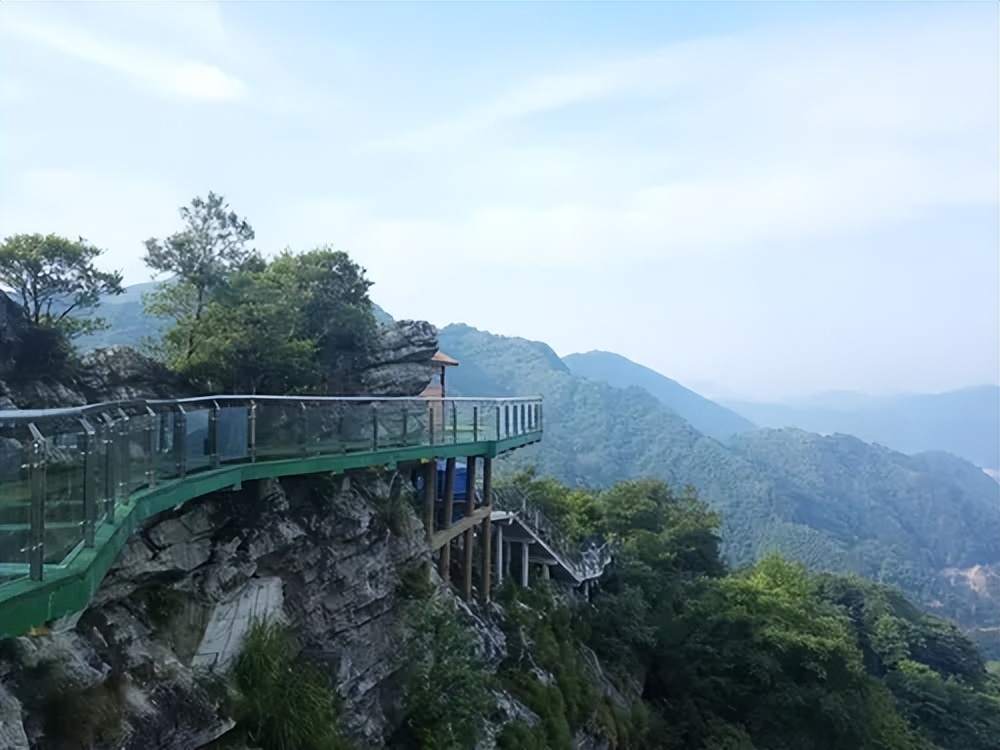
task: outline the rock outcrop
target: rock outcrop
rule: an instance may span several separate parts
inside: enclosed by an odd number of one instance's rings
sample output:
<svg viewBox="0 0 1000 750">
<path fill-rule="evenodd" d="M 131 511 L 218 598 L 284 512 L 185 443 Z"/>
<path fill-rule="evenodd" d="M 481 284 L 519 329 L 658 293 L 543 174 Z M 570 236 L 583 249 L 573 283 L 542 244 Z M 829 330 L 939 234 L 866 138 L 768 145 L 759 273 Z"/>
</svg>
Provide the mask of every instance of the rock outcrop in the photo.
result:
<svg viewBox="0 0 1000 750">
<path fill-rule="evenodd" d="M 402 607 L 395 593 L 403 572 L 428 559 L 420 524 L 410 509 L 391 521 L 379 504 L 390 489 L 382 475 L 366 474 L 363 481 L 314 477 L 247 484 L 242 490 L 216 493 L 159 516 L 129 542 L 88 607 L 81 615 L 46 634 L 5 640 L 0 649 L 0 740 L 4 747 L 50 747 L 45 732 L 50 695 L 46 694 L 41 673 L 59 675 L 58 683 L 94 691 L 116 675 L 123 685 L 120 729 L 110 741 L 94 741 L 94 747 L 193 750 L 214 741 L 234 725 L 221 712 L 206 675 L 222 673 L 242 644 L 243 636 L 255 619 L 284 619 L 293 625 L 309 658 L 330 674 L 343 702 L 344 729 L 363 746 L 379 747 L 398 710 L 399 690 L 395 679 L 402 640 Z"/>
<path fill-rule="evenodd" d="M 438 348 L 437 329 L 429 322 L 408 320 L 380 326 L 378 340 L 369 357 L 369 361 L 361 372 L 360 377 L 363 392 L 370 395 L 418 396 L 429 383 L 435 370 L 431 360 Z"/>
<path fill-rule="evenodd" d="M 23 310 L 6 294 L 0 289 L 0 379 L 4 378 L 13 372 L 25 326 Z"/>
</svg>

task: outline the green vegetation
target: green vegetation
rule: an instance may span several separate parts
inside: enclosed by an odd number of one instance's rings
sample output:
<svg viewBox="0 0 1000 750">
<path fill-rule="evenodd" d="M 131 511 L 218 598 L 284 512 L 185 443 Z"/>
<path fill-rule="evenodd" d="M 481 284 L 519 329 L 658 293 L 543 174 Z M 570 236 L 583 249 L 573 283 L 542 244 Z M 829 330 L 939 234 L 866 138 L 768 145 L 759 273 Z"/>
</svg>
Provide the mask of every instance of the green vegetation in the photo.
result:
<svg viewBox="0 0 1000 750">
<path fill-rule="evenodd" d="M 268 263 L 246 245 L 255 235 L 249 224 L 229 210 L 222 197 L 210 193 L 208 199 L 193 199 L 191 206 L 180 209 L 186 228 L 164 241 L 148 240 L 146 262 L 155 270 L 174 275 L 145 296 L 147 313 L 173 322 L 161 339 L 164 359 L 176 370 L 203 383 L 212 391 L 240 393 L 280 393 L 314 391 L 331 394 L 356 392 L 355 379 L 377 329 L 363 270 L 344 253 L 324 247 L 296 255 L 287 250 Z"/>
<path fill-rule="evenodd" d="M 407 603 L 406 618 L 408 641 L 403 669 L 405 716 L 391 746 L 427 750 L 463 750 L 474 746 L 484 727 L 484 720 L 492 709 L 494 702 L 490 689 L 490 676 L 475 651 L 476 637 L 466 624 L 460 622 L 454 604 L 450 601 L 430 596 L 411 580 L 406 588 L 414 597 Z M 427 581 L 427 571 L 422 570 L 422 580 Z"/>
<path fill-rule="evenodd" d="M 93 263 L 104 251 L 80 239 L 76 242 L 57 235 L 21 234 L 7 238 L 0 246 L 0 285 L 13 289 L 28 321 L 33 326 L 57 329 L 69 336 L 90 332 L 103 326 L 102 319 L 80 315 L 96 307 L 102 295 L 114 295 L 123 293 L 121 272 L 100 272 Z"/>
<path fill-rule="evenodd" d="M 299 646 L 290 628 L 278 622 L 262 622 L 254 625 L 247 634 L 243 648 L 231 670 L 231 694 L 229 710 L 236 723 L 233 735 L 241 741 L 270 750 L 341 750 L 347 747 L 337 730 L 338 716 L 335 698 L 324 673 L 301 658 Z"/>
<path fill-rule="evenodd" d="M 57 235 L 21 234 L 6 238 L 0 246 L 0 287 L 13 290 L 14 300 L 22 309 L 26 326 L 18 346 L 13 377 L 27 379 L 40 376 L 59 374 L 72 360 L 74 351 L 70 342 L 74 337 L 98 331 L 106 327 L 105 321 L 93 315 L 102 295 L 117 295 L 123 292 L 120 273 L 99 271 L 93 263 L 104 252 L 81 239 L 73 241 Z"/>
<path fill-rule="evenodd" d="M 704 435 L 642 388 L 620 388 L 574 375 L 546 344 L 491 335 L 465 326 L 449 326 L 440 332 L 441 347 L 463 364 L 448 375 L 450 393 L 469 396 L 538 392 L 545 400 L 545 441 L 513 456 L 504 463 L 515 468 L 536 465 L 540 474 L 554 477 L 572 487 L 609 487 L 619 481 L 653 476 L 677 487 L 693 485 L 721 515 L 725 558 L 731 565 L 747 565 L 775 551 L 814 570 L 852 572 L 900 587 L 922 606 L 951 617 L 966 627 L 996 627 L 1000 597 L 1000 576 L 986 577 L 984 585 L 973 589 L 962 576 L 947 571 L 1000 564 L 1000 528 L 996 483 L 975 467 L 945 453 L 908 456 L 843 435 L 825 437 L 794 430 L 766 430 L 743 434 L 727 446 Z"/>
<path fill-rule="evenodd" d="M 543 498 L 553 515 L 568 519 L 586 534 L 598 534 L 612 541 L 620 551 L 589 606 L 550 597 L 545 591 L 506 590 L 500 595 L 506 609 L 509 656 L 499 671 L 500 683 L 540 717 L 537 724 L 521 721 L 504 728 L 500 746 L 563 749 L 578 729 L 608 739 L 613 748 L 831 749 L 929 750 L 995 747 L 1000 733 L 1000 682 L 988 672 L 978 651 L 953 625 L 919 612 L 894 589 L 852 577 L 809 574 L 804 567 L 772 554 L 752 566 L 728 573 L 719 554 L 718 517 L 689 491 L 675 493 L 661 482 L 649 480 L 621 483 L 604 492 L 584 493 L 524 475 L 514 479 L 534 497 Z M 606 669 L 601 678 L 585 667 L 587 649 L 593 649 Z M 631 705 L 605 696 L 630 696 Z"/>
<path fill-rule="evenodd" d="M 617 354 L 599 351 L 564 356 L 563 361 L 573 375 L 607 383 L 617 388 L 639 387 L 645 390 L 682 417 L 703 434 L 726 443 L 733 435 L 757 429 L 752 422 L 736 413 L 686 388 L 679 383 Z"/>
</svg>

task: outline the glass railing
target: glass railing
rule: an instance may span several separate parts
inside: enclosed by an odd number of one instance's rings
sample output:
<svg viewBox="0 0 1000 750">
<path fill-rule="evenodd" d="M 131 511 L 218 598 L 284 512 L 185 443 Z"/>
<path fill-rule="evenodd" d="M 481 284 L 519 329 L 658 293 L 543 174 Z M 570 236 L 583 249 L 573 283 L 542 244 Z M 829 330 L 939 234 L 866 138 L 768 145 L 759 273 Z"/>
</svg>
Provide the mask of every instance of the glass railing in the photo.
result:
<svg viewBox="0 0 1000 750">
<path fill-rule="evenodd" d="M 327 398 L 313 397 L 219 396 L 178 400 L 115 402 L 72 409 L 0 412 L 0 584 L 20 578 L 42 579 L 45 565 L 63 563 L 83 547 L 94 545 L 96 528 L 110 520 L 135 491 L 227 465 L 355 452 L 504 440 L 542 432 L 542 406 L 539 398 L 519 399 Z"/>
<path fill-rule="evenodd" d="M 614 556 L 612 546 L 604 539 L 589 539 L 579 544 L 572 543 L 556 524 L 533 502 L 525 491 L 513 485 L 492 487 L 492 507 L 497 510 L 506 511 L 517 514 L 522 523 L 527 527 L 557 555 L 561 564 L 573 573 L 580 581 L 599 577 Z"/>
</svg>

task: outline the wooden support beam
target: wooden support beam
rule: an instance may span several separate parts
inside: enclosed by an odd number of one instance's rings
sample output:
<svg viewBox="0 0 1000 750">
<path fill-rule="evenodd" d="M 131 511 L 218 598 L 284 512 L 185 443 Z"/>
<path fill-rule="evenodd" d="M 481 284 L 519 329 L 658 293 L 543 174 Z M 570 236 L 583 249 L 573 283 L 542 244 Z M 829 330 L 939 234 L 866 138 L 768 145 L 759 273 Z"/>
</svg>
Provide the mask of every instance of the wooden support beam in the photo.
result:
<svg viewBox="0 0 1000 750">
<path fill-rule="evenodd" d="M 491 548 L 492 540 L 491 520 L 490 516 L 492 496 L 492 459 L 488 457 L 483 457 L 483 483 L 484 487 L 483 496 L 483 508 L 487 513 L 482 523 L 481 535 L 482 559 L 482 584 L 481 599 L 486 604 L 490 599 L 492 552 Z"/>
<path fill-rule="evenodd" d="M 475 490 L 476 482 L 476 464 L 477 458 L 471 455 L 467 460 L 466 489 L 466 515 L 470 515 L 475 508 L 476 502 Z"/>
<path fill-rule="evenodd" d="M 447 530 L 452 524 L 456 461 L 454 457 L 446 459 L 446 468 L 443 509 L 444 515 L 442 528 Z M 450 581 L 450 552 L 451 548 L 450 540 L 441 547 L 439 559 L 439 575 L 446 581 Z"/>
<path fill-rule="evenodd" d="M 462 596 L 465 601 L 469 601 L 472 595 L 473 561 L 474 529 L 472 524 L 465 530 L 464 545 L 464 555 Z"/>
<path fill-rule="evenodd" d="M 488 508 L 483 507 L 474 511 L 472 516 L 468 516 L 460 520 L 447 529 L 436 532 L 429 543 L 432 550 L 442 548 L 449 542 L 468 530 L 483 522 L 484 519 L 488 519 L 490 512 Z"/>
<path fill-rule="evenodd" d="M 529 543 L 526 541 L 521 543 L 521 583 L 522 587 L 527 588 L 529 584 Z"/>
<path fill-rule="evenodd" d="M 496 562 L 496 571 L 497 585 L 502 586 L 504 578 L 504 552 L 503 529 L 503 524 L 498 522 L 497 529 L 496 552 L 497 561 Z"/>
<path fill-rule="evenodd" d="M 432 540 L 434 532 L 434 512 L 437 474 L 436 469 L 436 460 L 432 459 L 424 466 L 424 521 L 426 538 L 429 543 Z"/>
</svg>

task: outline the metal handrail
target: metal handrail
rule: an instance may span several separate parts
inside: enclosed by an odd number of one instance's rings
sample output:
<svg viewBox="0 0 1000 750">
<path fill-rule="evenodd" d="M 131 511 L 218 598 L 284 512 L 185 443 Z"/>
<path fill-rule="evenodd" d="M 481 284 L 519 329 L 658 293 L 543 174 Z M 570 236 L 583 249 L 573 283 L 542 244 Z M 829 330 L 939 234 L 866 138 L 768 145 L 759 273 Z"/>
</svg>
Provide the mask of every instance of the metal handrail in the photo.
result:
<svg viewBox="0 0 1000 750">
<path fill-rule="evenodd" d="M 497 487 L 492 490 L 493 506 L 499 510 L 512 512 L 558 555 L 563 558 L 563 562 L 574 568 L 573 573 L 581 580 L 588 580 L 600 576 L 613 557 L 613 547 L 608 543 L 589 540 L 582 545 L 573 544 L 559 526 L 554 522 L 531 500 L 527 493 L 515 487 Z"/>
<path fill-rule="evenodd" d="M 130 502 L 131 495 L 139 489 L 228 465 L 318 456 L 497 441 L 542 435 L 541 398 L 462 398 L 217 395 L 177 399 L 133 399 L 60 409 L 0 411 L 0 585 L 9 571 L 26 571 L 31 579 L 42 580 L 45 565 L 64 562 L 83 546 L 94 546 L 95 528 L 114 519 L 116 508 Z M 513 411 L 515 420 L 500 421 Z"/>
</svg>

